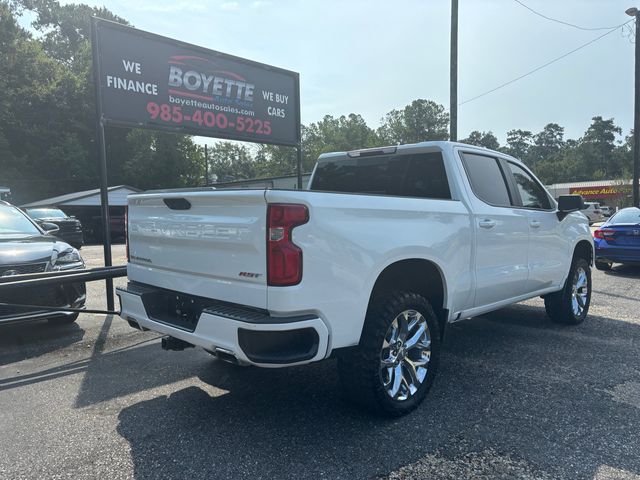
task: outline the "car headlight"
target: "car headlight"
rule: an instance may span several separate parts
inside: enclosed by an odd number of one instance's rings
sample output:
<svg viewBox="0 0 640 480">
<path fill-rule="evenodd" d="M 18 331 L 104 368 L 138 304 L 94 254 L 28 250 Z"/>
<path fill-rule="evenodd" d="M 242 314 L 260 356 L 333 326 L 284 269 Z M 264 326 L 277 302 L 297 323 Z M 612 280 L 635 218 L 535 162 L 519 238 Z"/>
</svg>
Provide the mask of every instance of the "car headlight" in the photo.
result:
<svg viewBox="0 0 640 480">
<path fill-rule="evenodd" d="M 55 257 L 52 262 L 54 270 L 73 267 L 84 267 L 84 263 L 77 249 L 73 248 L 62 252 Z"/>
</svg>

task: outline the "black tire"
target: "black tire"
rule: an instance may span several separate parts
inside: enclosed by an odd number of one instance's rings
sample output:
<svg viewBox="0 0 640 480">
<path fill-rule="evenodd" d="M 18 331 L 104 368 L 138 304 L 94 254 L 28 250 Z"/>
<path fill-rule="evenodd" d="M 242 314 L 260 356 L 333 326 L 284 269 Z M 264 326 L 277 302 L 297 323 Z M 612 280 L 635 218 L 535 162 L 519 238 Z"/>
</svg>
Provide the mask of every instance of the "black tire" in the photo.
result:
<svg viewBox="0 0 640 480">
<path fill-rule="evenodd" d="M 374 300 L 366 317 L 359 346 L 338 357 L 338 365 L 342 386 L 349 399 L 379 415 L 390 417 L 397 417 L 407 414 L 418 406 L 423 400 L 431 386 L 436 374 L 440 351 L 440 331 L 437 318 L 429 302 L 422 296 L 409 292 L 396 292 Z M 411 320 L 403 316 L 409 327 L 415 319 L 414 330 L 408 328 L 404 336 L 404 341 L 415 340 L 413 348 L 396 341 L 392 346 L 383 348 L 383 344 L 393 333 L 393 325 L 398 326 L 398 340 L 402 335 L 400 325 L 402 319 L 397 321 L 401 314 L 409 310 Z M 397 365 L 382 369 L 382 354 L 388 350 L 388 361 L 394 351 Z M 395 388 L 394 380 L 398 371 L 402 380 L 398 387 L 396 398 L 392 397 L 387 387 Z M 431 354 L 424 364 L 428 348 Z M 405 375 L 411 379 L 411 385 L 405 381 Z M 413 393 L 409 393 L 411 387 L 415 387 L 417 383 L 417 387 Z M 423 327 L 427 335 L 418 333 Z M 390 376 L 385 387 L 385 375 Z M 412 382 L 423 376 L 422 381 Z M 426 347 L 428 338 L 431 343 Z M 405 391 L 406 398 L 401 398 Z M 399 350 L 393 350 L 399 345 Z"/>
<path fill-rule="evenodd" d="M 569 274 L 564 287 L 561 291 L 546 296 L 544 300 L 546 311 L 551 320 L 561 324 L 576 325 L 582 323 L 585 319 L 588 313 L 591 297 L 591 271 L 589 262 L 583 258 L 577 257 L 573 259 Z M 574 288 L 579 276 L 583 272 L 586 277 L 586 285 L 580 288 L 581 292 L 586 293 L 586 299 L 581 301 L 582 296 L 578 294 L 575 295 L 575 305 L 574 302 Z M 576 304 L 582 307 L 576 310 Z"/>
<path fill-rule="evenodd" d="M 60 316 L 52 317 L 47 319 L 49 324 L 54 325 L 64 325 L 73 323 L 77 320 L 79 316 L 79 312 L 76 312 L 71 315 Z"/>
<path fill-rule="evenodd" d="M 595 260 L 595 265 L 596 269 L 603 271 L 607 271 L 611 270 L 612 266 L 612 262 L 606 262 Z"/>
</svg>

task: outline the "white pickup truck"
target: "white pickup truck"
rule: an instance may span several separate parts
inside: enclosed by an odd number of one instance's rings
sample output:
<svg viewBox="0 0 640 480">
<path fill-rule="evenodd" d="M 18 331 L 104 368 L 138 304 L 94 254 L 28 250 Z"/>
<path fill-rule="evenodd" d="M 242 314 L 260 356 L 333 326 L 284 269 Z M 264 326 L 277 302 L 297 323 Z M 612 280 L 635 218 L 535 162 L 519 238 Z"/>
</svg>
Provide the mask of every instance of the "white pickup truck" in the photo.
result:
<svg viewBox="0 0 640 480">
<path fill-rule="evenodd" d="M 581 196 L 562 196 L 557 203 L 522 162 L 501 153 L 453 142 L 427 142 L 417 144 L 321 155 L 307 190 L 176 190 L 129 195 L 128 220 L 128 287 L 116 290 L 121 302 L 121 316 L 136 328 L 164 333 L 163 348 L 177 350 L 197 345 L 224 360 L 263 367 L 287 367 L 337 357 L 342 383 L 350 397 L 379 413 L 392 416 L 407 413 L 423 400 L 434 379 L 446 324 L 479 315 L 536 296 L 544 296 L 547 314 L 556 322 L 576 325 L 585 319 L 590 304 L 593 243 Z"/>
</svg>

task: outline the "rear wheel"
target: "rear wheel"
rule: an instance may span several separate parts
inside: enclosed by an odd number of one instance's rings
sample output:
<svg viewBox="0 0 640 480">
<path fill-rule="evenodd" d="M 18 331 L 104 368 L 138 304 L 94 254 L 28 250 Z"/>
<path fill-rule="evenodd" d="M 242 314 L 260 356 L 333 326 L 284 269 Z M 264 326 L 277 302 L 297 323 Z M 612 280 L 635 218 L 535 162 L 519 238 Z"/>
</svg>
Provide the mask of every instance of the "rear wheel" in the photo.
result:
<svg viewBox="0 0 640 480">
<path fill-rule="evenodd" d="M 587 316 L 590 304 L 591 294 L 591 269 L 588 261 L 583 258 L 578 257 L 573 260 L 570 271 L 562 291 L 545 296 L 545 307 L 548 315 L 555 323 L 569 324 L 576 325 L 582 323 Z"/>
<path fill-rule="evenodd" d="M 408 292 L 397 292 L 375 301 L 373 306 L 367 315 L 360 343 L 356 349 L 339 357 L 338 365 L 344 390 L 350 399 L 378 414 L 395 417 L 403 415 L 415 409 L 422 401 L 430 388 L 435 376 L 440 352 L 440 339 L 437 319 L 428 301 L 422 296 Z"/>
</svg>

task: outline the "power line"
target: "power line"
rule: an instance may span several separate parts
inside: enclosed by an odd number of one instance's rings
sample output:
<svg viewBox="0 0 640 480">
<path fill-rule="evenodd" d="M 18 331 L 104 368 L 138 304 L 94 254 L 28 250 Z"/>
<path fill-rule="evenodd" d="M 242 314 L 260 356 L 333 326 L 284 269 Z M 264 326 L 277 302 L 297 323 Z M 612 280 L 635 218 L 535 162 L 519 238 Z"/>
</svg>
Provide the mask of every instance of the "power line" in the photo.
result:
<svg viewBox="0 0 640 480">
<path fill-rule="evenodd" d="M 607 32 L 576 48 L 530 71 L 492 89 L 475 96 L 460 103 L 459 106 L 460 106 L 492 93 L 526 77 L 578 51 L 594 43 L 612 33 L 621 27 L 636 20 L 631 20 L 613 28 Z"/>
<path fill-rule="evenodd" d="M 554 22 L 575 28 L 581 30 L 587 31 L 608 30 L 619 28 L 622 25 L 607 27 L 594 27 L 596 28 L 585 27 L 573 24 L 560 20 L 547 16 L 539 12 L 528 6 L 519 0 L 513 0 L 518 4 L 527 9 L 536 15 L 550 21 Z"/>
</svg>

